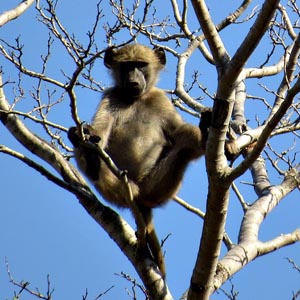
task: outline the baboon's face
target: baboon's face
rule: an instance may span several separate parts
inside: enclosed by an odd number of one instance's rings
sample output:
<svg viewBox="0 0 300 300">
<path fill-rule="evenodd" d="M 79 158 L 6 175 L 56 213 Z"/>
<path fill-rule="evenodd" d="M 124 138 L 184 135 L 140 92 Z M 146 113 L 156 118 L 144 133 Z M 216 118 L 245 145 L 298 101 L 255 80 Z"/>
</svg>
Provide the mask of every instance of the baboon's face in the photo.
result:
<svg viewBox="0 0 300 300">
<path fill-rule="evenodd" d="M 130 97 L 135 99 L 147 92 L 154 86 L 157 80 L 159 71 L 163 68 L 166 63 L 166 58 L 164 50 L 160 47 L 158 47 L 151 49 L 145 46 L 138 44 L 130 44 L 118 49 L 110 48 L 105 52 L 104 59 L 104 63 L 107 68 L 111 69 L 115 83 L 115 87 L 123 89 L 121 91 L 128 100 Z"/>
<path fill-rule="evenodd" d="M 147 62 L 141 61 L 130 61 L 126 62 L 121 62 L 119 65 L 119 72 L 118 77 L 119 86 L 124 89 L 124 93 L 131 96 L 137 97 L 142 95 L 147 89 L 149 81 L 149 67 Z"/>
</svg>

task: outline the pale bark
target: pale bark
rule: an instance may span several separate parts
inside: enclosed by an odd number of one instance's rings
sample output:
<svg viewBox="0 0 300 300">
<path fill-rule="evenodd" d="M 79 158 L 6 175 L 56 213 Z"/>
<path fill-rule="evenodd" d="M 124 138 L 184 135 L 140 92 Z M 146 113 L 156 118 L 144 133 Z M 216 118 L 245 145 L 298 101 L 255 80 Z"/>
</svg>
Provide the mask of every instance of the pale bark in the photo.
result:
<svg viewBox="0 0 300 300">
<path fill-rule="evenodd" d="M 11 21 L 15 19 L 24 13 L 35 1 L 36 0 L 23 0 L 19 5 L 12 9 L 8 11 L 4 12 L 0 15 L 0 27 Z"/>
<path fill-rule="evenodd" d="M 249 206 L 246 212 L 241 225 L 238 244 L 231 249 L 219 262 L 218 267 L 214 281 L 214 288 L 217 289 L 230 277 L 246 265 L 256 258 L 276 250 L 280 248 L 300 241 L 300 229 L 296 229 L 294 232 L 287 234 L 282 234 L 269 241 L 263 242 L 259 240 L 259 232 L 260 226 L 269 213 L 292 191 L 300 184 L 300 173 L 294 170 L 287 173 L 284 179 L 280 185 L 265 188 L 262 192 L 262 196 L 255 201 L 253 205 Z"/>
<path fill-rule="evenodd" d="M 299 172 L 295 171 L 297 160 L 287 162 L 289 169 L 281 183 L 273 187 L 262 152 L 265 148 L 273 150 L 268 142 L 271 136 L 300 130 L 299 103 L 296 96 L 300 91 L 300 80 L 296 73 L 300 51 L 300 38 L 295 32 L 297 26 L 292 23 L 284 7 L 276 0 L 266 0 L 258 16 L 254 11 L 255 22 L 231 59 L 221 38 L 220 31 L 236 22 L 252 1 L 246 0 L 216 25 L 212 22 L 205 0 L 191 0 L 192 7 L 202 29 L 195 29 L 189 19 L 189 1 L 185 0 L 181 2 L 171 0 L 174 15 L 173 24 L 177 24 L 178 32 L 174 28 L 168 33 L 168 21 L 148 25 L 147 19 L 152 1 L 145 1 L 141 17 L 137 18 L 140 0 L 133 4 L 132 13 L 126 6 L 120 7 L 117 2 L 110 1 L 117 19 L 115 25 L 106 25 L 106 38 L 108 46 L 116 42 L 114 34 L 126 29 L 129 33 L 129 38 L 125 43 L 134 41 L 138 35 L 146 36 L 151 44 L 160 46 L 177 59 L 177 72 L 173 77 L 176 89 L 167 91 L 173 95 L 180 109 L 198 118 L 204 110 L 212 109 L 197 101 L 190 95 L 187 86 L 187 64 L 193 55 L 201 55 L 210 64 L 215 66 L 218 83 L 216 93 L 209 91 L 198 82 L 199 76 L 193 83 L 203 95 L 213 102 L 213 114 L 206 151 L 206 169 L 209 183 L 205 213 L 174 195 L 175 201 L 204 221 L 203 231 L 187 297 L 191 300 L 208 299 L 224 282 L 254 259 L 300 240 L 299 228 L 290 233 L 276 236 L 268 241 L 260 241 L 259 230 L 266 217 L 286 196 L 300 185 Z M 172 296 L 147 250 L 141 251 L 135 232 L 123 218 L 110 208 L 102 204 L 78 171 L 66 158 L 64 151 L 70 154 L 71 150 L 63 141 L 67 128 L 50 120 L 33 106 L 31 112 L 23 112 L 15 109 L 18 101 L 7 101 L 3 89 L 7 87 L 0 82 L 0 119 L 14 137 L 35 156 L 30 158 L 1 144 L 0 152 L 18 159 L 57 185 L 74 194 L 87 212 L 108 234 L 128 258 L 137 271 L 152 300 L 171 300 Z M 44 84 L 53 87 L 69 97 L 70 111 L 75 124 L 81 133 L 82 126 L 75 93 L 77 86 L 93 90 L 95 81 L 90 72 L 95 60 L 102 57 L 107 45 L 100 49 L 94 44 L 97 25 L 101 15 L 100 3 L 97 8 L 95 25 L 88 34 L 88 44 L 86 48 L 70 34 L 59 20 L 51 1 L 47 2 L 49 9 L 43 8 L 37 0 L 36 8 L 41 22 L 46 26 L 50 34 L 47 57 L 50 53 L 52 38 L 59 42 L 73 65 L 73 72 L 64 75 L 66 82 L 52 78 L 46 74 L 47 59 L 43 59 L 41 72 L 34 71 L 24 65 L 21 41 L 16 38 L 16 47 L 3 40 L 0 45 L 0 55 L 15 66 L 23 77 L 33 78 L 38 81 L 38 89 Z M 245 102 L 251 97 L 247 93 L 248 80 L 277 75 L 283 78 L 277 90 L 273 87 L 269 91 L 270 99 L 264 100 L 265 108 L 270 110 L 268 116 L 254 128 L 250 128 L 246 122 Z M 229 192 L 231 185 L 244 212 L 237 244 L 233 243 L 224 230 L 229 202 Z M 275 31 L 278 25 L 278 40 L 270 35 L 271 44 L 282 52 L 268 65 L 270 53 L 264 54 L 267 59 L 260 67 L 244 67 L 268 29 Z M 250 169 L 257 198 L 253 203 L 247 203 L 234 181 Z M 35 133 L 21 121 L 21 117 L 41 125 L 50 139 L 54 138 L 48 127 L 64 132 L 57 134 L 62 151 Z M 0 26 L 21 15 L 33 2 L 28 0 L 0 16 Z M 229 136 L 245 158 L 240 157 L 229 164 L 224 154 L 224 145 Z M 123 180 L 116 166 L 106 157 L 109 167 Z M 220 253 L 222 242 L 227 248 L 227 253 L 220 260 Z M 270 21 L 277 9 L 282 20 Z M 277 163 L 267 153 L 267 157 L 273 166 Z M 36 156 L 45 162 L 42 166 L 35 161 Z M 202 65 L 194 66 L 194 71 L 201 71 Z M 39 110 L 43 110 L 48 105 L 41 102 Z M 198 177 L 202 180 L 205 173 L 202 169 Z M 293 108 L 295 113 L 290 120 L 288 116 Z M 102 91 L 103 87 L 99 84 L 95 90 Z M 171 48 L 169 42 L 173 42 L 177 47 Z M 83 78 L 90 81 L 86 84 L 82 84 Z M 280 34 L 286 29 L 285 36 Z M 104 155 L 99 148 L 99 155 Z M 39 66 L 33 66 L 39 71 Z"/>
<path fill-rule="evenodd" d="M 209 190 L 207 202 L 206 213 L 198 256 L 194 268 L 188 298 L 189 300 L 198 299 L 203 299 L 208 300 L 213 290 L 214 282 L 214 274 L 216 273 L 218 264 L 218 258 L 220 254 L 222 236 L 224 229 L 227 212 L 229 196 L 228 190 L 231 183 L 235 177 L 230 174 L 224 154 L 224 150 L 225 139 L 232 111 L 234 100 L 234 89 L 237 85 L 236 80 L 239 76 L 244 65 L 252 53 L 263 36 L 276 9 L 279 0 L 270 0 L 265 2 L 260 13 L 250 31 L 230 61 L 222 42 L 214 26 L 204 1 L 198 1 L 192 1 L 198 19 L 208 43 L 216 64 L 219 77 L 217 92 L 213 110 L 213 118 L 207 145 L 206 162 L 209 181 Z M 258 157 L 258 151 L 255 158 L 251 163 Z M 218 143 L 214 143 L 217 139 Z"/>
</svg>

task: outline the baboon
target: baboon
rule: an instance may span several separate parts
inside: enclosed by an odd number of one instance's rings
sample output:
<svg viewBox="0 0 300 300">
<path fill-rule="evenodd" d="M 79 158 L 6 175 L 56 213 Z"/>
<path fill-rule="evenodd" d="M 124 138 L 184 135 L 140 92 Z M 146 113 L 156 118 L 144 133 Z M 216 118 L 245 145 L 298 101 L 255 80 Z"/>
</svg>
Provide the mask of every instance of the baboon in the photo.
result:
<svg viewBox="0 0 300 300">
<path fill-rule="evenodd" d="M 84 129 L 87 136 L 100 138 L 98 145 L 106 151 L 121 171 L 126 169 L 134 200 L 143 215 L 147 231 L 147 242 L 151 252 L 163 276 L 165 276 L 165 268 L 159 242 L 156 236 L 152 222 L 151 209 L 162 205 L 170 198 L 176 194 L 188 163 L 204 154 L 209 116 L 205 118 L 201 118 L 200 127 L 195 126 L 185 123 L 163 91 L 155 86 L 158 78 L 158 74 L 166 64 L 166 58 L 164 50 L 160 48 L 151 49 L 139 44 L 131 44 L 118 49 L 110 49 L 106 51 L 104 59 L 105 66 L 110 69 L 115 83 L 113 87 L 106 90 L 93 119 L 92 124 Z M 120 207 L 128 207 L 126 199 L 127 193 L 123 184 L 112 172 L 96 153 L 86 148 L 79 138 L 75 127 L 71 127 L 68 136 L 74 147 L 75 157 L 80 168 L 88 177 L 106 200 Z"/>
</svg>

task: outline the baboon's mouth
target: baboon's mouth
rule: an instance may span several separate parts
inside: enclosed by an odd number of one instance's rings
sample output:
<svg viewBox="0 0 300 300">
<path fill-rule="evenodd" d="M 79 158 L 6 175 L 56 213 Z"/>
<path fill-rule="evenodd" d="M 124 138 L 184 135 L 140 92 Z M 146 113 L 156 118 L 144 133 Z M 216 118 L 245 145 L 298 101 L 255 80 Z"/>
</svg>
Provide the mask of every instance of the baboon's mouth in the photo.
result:
<svg viewBox="0 0 300 300">
<path fill-rule="evenodd" d="M 128 88 L 127 86 L 126 91 L 130 96 L 137 97 L 142 95 L 145 91 L 144 87 L 143 89 L 139 88 Z"/>
</svg>

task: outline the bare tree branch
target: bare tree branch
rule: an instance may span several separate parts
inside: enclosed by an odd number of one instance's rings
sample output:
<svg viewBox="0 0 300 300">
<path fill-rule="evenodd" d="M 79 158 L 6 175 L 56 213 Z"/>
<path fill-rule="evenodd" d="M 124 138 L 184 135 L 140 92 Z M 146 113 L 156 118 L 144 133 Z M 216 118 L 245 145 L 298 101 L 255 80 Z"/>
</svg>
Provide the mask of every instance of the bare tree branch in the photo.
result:
<svg viewBox="0 0 300 300">
<path fill-rule="evenodd" d="M 272 132 L 283 116 L 291 105 L 293 101 L 295 96 L 300 92 L 300 79 L 298 79 L 292 88 L 289 89 L 285 98 L 276 112 L 269 121 L 264 127 L 259 137 L 259 139 L 253 150 L 242 163 L 233 170 L 231 175 L 235 178 L 246 171 L 249 167 L 259 155 L 264 147 L 268 138 L 269 138 Z"/>
<path fill-rule="evenodd" d="M 213 102 L 212 121 L 206 146 L 206 172 L 200 170 L 199 181 L 207 174 L 208 178 L 207 206 L 204 212 L 174 195 L 174 201 L 181 205 L 187 214 L 192 213 L 204 220 L 202 235 L 188 293 L 184 296 L 190 300 L 208 299 L 224 282 L 254 259 L 300 240 L 299 228 L 288 234 L 273 233 L 273 238 L 267 241 L 261 241 L 258 234 L 262 224 L 269 214 L 291 191 L 299 189 L 300 183 L 298 167 L 299 156 L 300 102 L 299 56 L 300 52 L 299 19 L 300 11 L 296 1 L 289 1 L 285 7 L 279 0 L 265 0 L 259 13 L 257 7 L 249 9 L 250 0 L 243 0 L 226 15 L 219 14 L 221 21 L 216 25 L 211 18 L 216 16 L 205 0 L 180 1 L 172 0 L 168 4 L 173 11 L 164 16 L 154 0 L 134 1 L 129 5 L 122 0 L 111 0 L 102 8 L 103 0 L 96 4 L 93 23 L 82 42 L 72 33 L 68 32 L 68 23 L 57 15 L 58 1 L 46 0 L 36 0 L 37 24 L 47 30 L 46 52 L 37 59 L 33 68 L 28 62 L 26 43 L 21 42 L 21 36 L 10 42 L 10 37 L 0 41 L 0 55 L 3 59 L 6 82 L 0 81 L 0 120 L 12 136 L 31 152 L 29 157 L 6 146 L 4 140 L 0 146 L 0 155 L 9 155 L 21 161 L 58 186 L 73 194 L 88 213 L 108 234 L 124 253 L 135 268 L 145 288 L 126 274 L 122 276 L 143 291 L 145 296 L 153 300 L 170 300 L 172 296 L 165 281 L 161 277 L 148 249 L 140 246 L 145 235 L 140 233 L 143 228 L 135 212 L 138 235 L 120 215 L 110 208 L 102 204 L 79 172 L 70 162 L 72 151 L 65 138 L 69 121 L 75 123 L 83 146 L 95 151 L 127 188 L 128 200 L 134 213 L 135 207 L 126 172 L 118 168 L 104 150 L 85 140 L 80 109 L 80 89 L 98 95 L 106 86 L 105 77 L 94 67 L 101 60 L 107 47 L 124 45 L 133 42 L 142 42 L 161 47 L 176 61 L 176 73 L 171 76 L 175 88 L 164 91 L 170 94 L 175 106 L 194 117 L 201 117 L 201 113 L 211 109 L 207 103 Z M 231 239 L 225 231 L 226 220 L 231 187 L 238 201 L 241 223 L 239 235 Z M 0 14 L 0 26 L 20 16 L 34 1 L 22 1 L 13 10 Z M 251 23 L 248 35 L 246 31 L 238 49 L 234 49 L 228 35 Z M 62 56 L 60 75 L 53 77 L 49 67 L 56 59 L 57 45 Z M 209 77 L 197 75 L 209 64 L 215 72 L 216 83 Z M 240 156 L 234 155 L 229 164 L 224 154 L 227 145 L 234 146 Z M 244 190 L 245 185 L 248 190 L 254 190 L 258 198 L 254 201 Z M 274 185 L 272 181 L 277 175 L 285 177 L 280 184 Z M 28 282 L 23 282 L 16 286 L 21 290 L 29 289 Z M 67 118 L 58 122 L 55 114 L 58 110 Z M 133 300 L 137 297 L 134 288 L 129 295 Z M 51 299 L 39 293 L 31 295 L 45 299 Z M 3 92 L 10 87 L 9 101 Z M 253 180 L 246 179 L 248 169 Z M 9 69 L 8 65 L 17 71 L 17 76 Z M 224 249 L 224 257 L 220 258 L 222 244 Z M 71 106 L 65 112 L 64 103 Z M 104 40 L 106 45 L 98 46 Z M 228 53 L 233 53 L 232 60 Z M 264 49 L 258 47 L 259 42 Z"/>
<path fill-rule="evenodd" d="M 300 229 L 296 229 L 292 234 L 282 235 L 272 240 L 265 243 L 258 240 L 258 233 L 261 224 L 267 216 L 279 203 L 284 197 L 296 188 L 300 183 L 300 173 L 295 170 L 292 170 L 287 173 L 284 179 L 280 185 L 270 187 L 267 191 L 265 190 L 264 195 L 256 200 L 255 203 L 248 208 L 243 219 L 239 236 L 239 243 L 234 247 L 220 260 L 218 269 L 215 278 L 214 285 L 215 289 L 221 286 L 227 279 L 254 259 L 267 253 L 295 242 L 300 241 Z"/>
<path fill-rule="evenodd" d="M 226 134 L 233 106 L 234 98 L 233 87 L 246 61 L 252 53 L 265 32 L 278 4 L 279 0 L 266 0 L 261 11 L 248 35 L 226 68 L 220 72 L 225 61 L 228 60 L 224 47 L 212 23 L 206 6 L 203 1 L 192 1 L 196 13 L 209 44 L 217 65 L 220 78 L 215 101 L 214 104 L 212 124 L 207 145 L 208 151 L 206 155 L 207 161 L 207 168 L 209 179 L 209 189 L 206 216 L 204 223 L 201 241 L 197 259 L 193 272 L 188 298 L 191 300 L 198 299 L 208 299 L 212 291 L 214 283 L 214 275 L 217 268 L 221 247 L 221 237 L 224 230 L 229 198 L 228 190 L 231 182 L 237 177 L 234 172 L 240 174 L 236 170 L 245 172 L 251 164 L 258 156 L 258 145 L 255 153 L 254 151 L 249 155 L 247 168 L 238 167 L 230 174 L 223 154 L 225 135 Z M 213 140 L 221 141 L 216 145 Z"/>
<path fill-rule="evenodd" d="M 205 213 L 201 211 L 201 210 L 197 208 L 192 206 L 188 203 L 179 197 L 178 196 L 174 196 L 173 199 L 175 202 L 182 206 L 189 211 L 195 214 L 201 218 L 204 219 L 205 215 Z"/>
<path fill-rule="evenodd" d="M 22 0 L 20 4 L 13 9 L 10 10 L 2 13 L 0 16 L 0 27 L 13 20 L 17 18 L 21 15 L 33 4 L 35 0 Z"/>
<path fill-rule="evenodd" d="M 229 57 L 224 46 L 222 41 L 212 20 L 208 9 L 204 0 L 191 0 L 192 4 L 204 35 L 206 38 L 213 56 L 215 63 L 218 68 L 223 66 L 223 64 L 227 62 Z"/>
<path fill-rule="evenodd" d="M 230 64 L 227 68 L 225 78 L 231 78 L 229 79 L 232 80 L 238 77 L 242 68 L 249 57 L 253 52 L 259 42 L 262 38 L 266 31 L 277 7 L 279 0 L 266 0 L 263 5 L 261 11 L 257 17 L 251 29 L 246 37 L 232 58 Z M 221 85 L 220 87 L 221 91 L 223 88 Z M 228 81 L 225 79 L 223 83 Z"/>
</svg>

